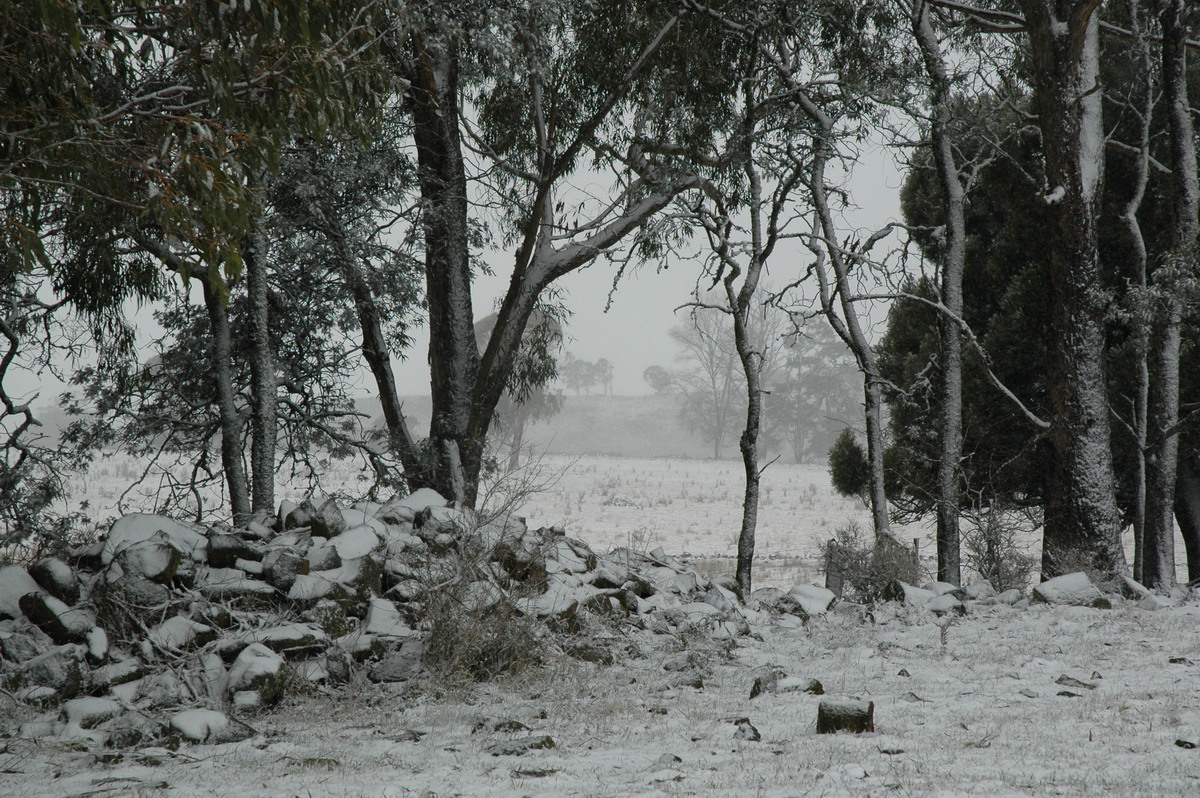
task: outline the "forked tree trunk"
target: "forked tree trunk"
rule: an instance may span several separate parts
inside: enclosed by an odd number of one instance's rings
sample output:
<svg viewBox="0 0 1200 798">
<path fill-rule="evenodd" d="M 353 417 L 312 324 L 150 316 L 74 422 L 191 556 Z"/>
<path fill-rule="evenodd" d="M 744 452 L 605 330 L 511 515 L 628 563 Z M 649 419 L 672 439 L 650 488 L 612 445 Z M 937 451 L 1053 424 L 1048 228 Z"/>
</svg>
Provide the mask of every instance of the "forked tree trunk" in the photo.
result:
<svg viewBox="0 0 1200 798">
<path fill-rule="evenodd" d="M 228 315 L 222 299 L 213 289 L 209 281 L 205 280 L 202 284 L 206 309 L 209 317 L 212 340 L 210 363 L 215 384 L 221 431 L 221 461 L 233 519 L 236 524 L 248 519 L 252 511 L 247 476 L 242 458 L 242 437 L 243 423 L 236 404 L 236 394 L 232 377 L 231 336 Z"/>
<path fill-rule="evenodd" d="M 1051 411 L 1052 464 L 1047 486 L 1042 565 L 1043 578 L 1086 567 L 1114 577 L 1127 570 L 1120 540 L 1103 359 L 1105 302 L 1099 271 L 1097 220 L 1100 211 L 1104 141 L 1099 84 L 1099 3 L 1094 0 L 1022 0 L 1029 31 L 1034 81 L 1034 102 L 1039 117 L 1045 166 L 1047 220 L 1051 230 L 1049 286 L 1052 308 L 1046 381 Z"/>
<path fill-rule="evenodd" d="M 471 412 L 472 398 L 479 367 L 479 351 L 474 337 L 467 221 L 466 177 L 461 150 L 458 113 L 458 44 L 421 41 L 416 48 L 415 67 L 407 97 L 413 117 L 422 205 L 428 310 L 432 405 L 431 436 L 433 484 L 459 502 L 468 498 L 463 465 Z"/>
</svg>

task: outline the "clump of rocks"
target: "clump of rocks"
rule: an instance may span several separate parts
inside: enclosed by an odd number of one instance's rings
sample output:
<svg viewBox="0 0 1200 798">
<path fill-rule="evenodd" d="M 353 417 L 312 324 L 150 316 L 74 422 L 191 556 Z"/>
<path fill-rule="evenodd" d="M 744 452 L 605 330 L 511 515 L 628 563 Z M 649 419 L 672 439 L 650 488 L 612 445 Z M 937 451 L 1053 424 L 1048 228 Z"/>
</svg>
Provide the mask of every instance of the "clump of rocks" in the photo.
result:
<svg viewBox="0 0 1200 798">
<path fill-rule="evenodd" d="M 337 687 L 357 673 L 379 683 L 405 682 L 432 672 L 459 671 L 481 679 L 550 652 L 610 665 L 616 653 L 602 640 L 578 633 L 600 619 L 656 632 L 735 637 L 751 630 L 731 579 L 709 580 L 660 550 L 647 553 L 621 548 L 602 556 L 558 528 L 531 529 L 516 515 L 483 518 L 426 489 L 388 502 L 343 506 L 334 501 L 284 502 L 274 516 L 259 514 L 243 526 L 189 524 L 158 515 L 134 514 L 117 520 L 103 539 L 58 558 L 0 568 L 0 682 L 15 700 L 45 711 L 18 731 L 28 738 L 55 734 L 114 748 L 178 742 L 216 743 L 242 739 L 254 732 L 245 720 L 299 686 Z"/>
</svg>

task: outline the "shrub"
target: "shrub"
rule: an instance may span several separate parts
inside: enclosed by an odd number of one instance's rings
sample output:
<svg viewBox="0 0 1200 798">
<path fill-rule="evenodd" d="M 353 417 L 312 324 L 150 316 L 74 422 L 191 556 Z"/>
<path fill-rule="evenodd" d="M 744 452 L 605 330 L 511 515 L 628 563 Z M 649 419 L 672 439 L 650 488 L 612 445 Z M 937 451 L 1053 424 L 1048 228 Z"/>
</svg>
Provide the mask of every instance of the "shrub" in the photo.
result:
<svg viewBox="0 0 1200 798">
<path fill-rule="evenodd" d="M 844 428 L 828 452 L 829 466 L 832 485 L 839 494 L 846 496 L 863 497 L 867 495 L 870 482 L 870 469 L 866 452 L 850 428 Z"/>
<path fill-rule="evenodd" d="M 827 585 L 836 592 L 866 603 L 873 603 L 881 600 L 889 587 L 897 581 L 918 584 L 924 580 L 924 575 L 914 552 L 889 535 L 876 537 L 873 541 L 866 541 L 866 536 L 856 523 L 836 529 L 834 538 L 827 543 L 826 556 Z"/>
<path fill-rule="evenodd" d="M 966 515 L 967 527 L 962 534 L 962 544 L 965 564 L 991 583 L 999 591 L 1027 588 L 1038 560 L 1029 554 L 1020 541 L 1021 534 L 1029 532 L 1030 521 L 1022 518 L 1021 514 L 998 507 L 989 507 L 979 513 Z"/>
</svg>

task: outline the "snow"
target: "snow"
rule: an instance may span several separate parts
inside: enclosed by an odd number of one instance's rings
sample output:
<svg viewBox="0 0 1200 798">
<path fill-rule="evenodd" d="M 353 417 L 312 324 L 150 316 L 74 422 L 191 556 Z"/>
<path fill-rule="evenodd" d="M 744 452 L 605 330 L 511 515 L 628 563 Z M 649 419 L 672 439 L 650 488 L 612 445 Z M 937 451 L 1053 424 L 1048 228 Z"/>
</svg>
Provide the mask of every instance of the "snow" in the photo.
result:
<svg viewBox="0 0 1200 798">
<path fill-rule="evenodd" d="M 1023 610 L 1003 606 L 979 608 L 949 627 L 944 649 L 937 624 L 926 612 L 890 606 L 870 624 L 851 614 L 830 613 L 798 628 L 770 620 L 757 627 L 763 639 L 738 638 L 732 646 L 689 636 L 686 650 L 700 666 L 705 686 L 670 688 L 662 664 L 680 653 L 680 641 L 668 634 L 619 637 L 640 655 L 621 654 L 619 665 L 607 668 L 552 655 L 548 668 L 461 689 L 390 687 L 361 682 L 330 697 L 315 692 L 287 697 L 279 709 L 248 720 L 262 735 L 246 742 L 127 754 L 123 763 L 109 766 L 48 737 L 37 742 L 9 739 L 0 774 L 0 794 L 31 797 L 96 792 L 118 779 L 128 793 L 166 783 L 165 794 L 197 796 L 388 795 L 540 796 L 695 795 L 1029 795 L 1150 796 L 1195 794 L 1200 782 L 1197 754 L 1174 745 L 1200 731 L 1194 685 L 1200 654 L 1200 605 L 1195 600 L 1152 613 L 1124 604 L 1113 610 L 1035 605 Z M 856 696 L 875 702 L 876 734 L 815 735 L 817 697 L 797 691 L 748 698 L 756 667 L 777 664 L 795 679 L 820 679 L 833 700 Z M 170 724 L 204 740 L 225 717 L 208 709 L 176 714 Z M 491 756 L 487 747 L 516 737 L 552 736 L 556 747 L 515 756 Z M 529 730 L 511 733 L 475 730 L 482 717 L 522 722 Z M 735 739 L 735 720 L 746 716 L 761 733 L 762 742 Z M 1098 686 L 1061 697 L 1063 675 Z"/>
<path fill-rule="evenodd" d="M 171 719 L 170 724 L 186 738 L 195 741 L 201 742 L 207 740 L 211 737 L 219 737 L 227 731 L 230 725 L 229 718 L 219 711 L 203 709 L 192 709 L 177 713 Z M 234 794 L 232 788 L 227 794 Z"/>
<path fill-rule="evenodd" d="M 101 554 L 102 561 L 106 564 L 110 563 L 118 552 L 135 544 L 152 539 L 158 532 L 163 532 L 171 543 L 194 559 L 200 560 L 205 557 L 207 538 L 200 532 L 184 524 L 164 516 L 145 514 L 131 514 L 123 517 L 113 524 Z"/>
<path fill-rule="evenodd" d="M 1063 185 L 1059 185 L 1044 195 L 1044 201 L 1048 206 L 1059 202 L 1066 196 L 1066 190 Z"/>
<path fill-rule="evenodd" d="M 20 598 L 29 593 L 40 593 L 44 592 L 23 567 L 16 565 L 0 566 L 0 618 L 22 618 L 23 614 L 19 605 Z"/>
<path fill-rule="evenodd" d="M 371 553 L 380 543 L 380 537 L 371 526 L 363 524 L 351 528 L 329 540 L 329 545 L 335 549 L 343 561 L 357 559 Z"/>
</svg>

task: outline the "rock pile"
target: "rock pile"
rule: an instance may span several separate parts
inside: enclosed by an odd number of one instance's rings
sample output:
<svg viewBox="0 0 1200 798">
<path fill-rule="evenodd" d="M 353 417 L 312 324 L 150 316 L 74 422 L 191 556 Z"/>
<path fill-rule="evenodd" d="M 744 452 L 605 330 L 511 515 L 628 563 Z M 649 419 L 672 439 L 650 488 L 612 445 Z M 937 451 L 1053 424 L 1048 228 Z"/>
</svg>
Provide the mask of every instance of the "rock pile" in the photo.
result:
<svg viewBox="0 0 1200 798">
<path fill-rule="evenodd" d="M 454 507 L 434 491 L 422 490 L 384 504 L 283 503 L 274 517 L 259 516 L 240 528 L 218 524 L 203 528 L 155 515 L 130 515 L 116 521 L 104 539 L 74 551 L 65 559 L 47 558 L 27 569 L 14 565 L 0 568 L 0 683 L 20 702 L 59 710 L 58 720 L 26 724 L 23 736 L 64 735 L 122 747 L 182 739 L 208 743 L 235 740 L 252 733 L 238 718 L 277 702 L 292 684 L 338 685 L 359 669 L 377 682 L 407 681 L 427 669 L 433 615 L 450 598 L 465 612 L 483 613 L 499 608 L 544 630 L 538 644 L 590 662 L 611 663 L 615 656 L 602 643 L 573 635 L 593 615 L 653 631 L 732 637 L 749 633 L 745 611 L 730 579 L 709 580 L 659 549 L 648 554 L 620 548 L 602 557 L 558 528 L 530 529 L 516 516 L 487 519 Z M 802 615 L 829 607 L 798 595 L 784 609 Z"/>
<path fill-rule="evenodd" d="M 649 553 L 620 548 L 602 556 L 557 528 L 530 529 L 518 516 L 484 517 L 452 506 L 433 490 L 421 490 L 385 504 L 283 503 L 274 516 L 260 515 L 239 528 L 218 523 L 205 528 L 154 515 L 130 515 L 116 521 L 103 540 L 30 567 L 0 566 L 0 683 L 13 700 L 47 709 L 45 719 L 25 724 L 21 736 L 51 736 L 120 748 L 178 742 L 214 743 L 243 739 L 254 732 L 245 720 L 301 684 L 338 686 L 360 672 L 375 682 L 404 682 L 435 668 L 462 669 L 478 677 L 491 672 L 466 658 L 448 658 L 442 628 L 461 633 L 472 618 L 490 635 L 470 657 L 490 656 L 514 619 L 537 632 L 527 641 L 532 648 L 606 665 L 619 655 L 605 640 L 584 634 L 598 617 L 650 633 L 703 635 L 721 640 L 749 635 L 772 615 L 786 628 L 832 610 L 867 613 L 817 585 L 760 589 L 743 598 L 731 577 L 707 578 L 659 549 Z M 1018 590 L 999 593 L 983 582 L 964 589 L 932 582 L 921 588 L 896 582 L 890 591 L 896 600 L 939 614 L 968 612 L 969 605 L 1030 603 Z M 1112 603 L 1080 573 L 1041 584 L 1031 600 L 1101 606 Z M 755 683 L 751 695 L 798 690 L 821 694 L 821 683 L 772 671 Z M 664 664 L 666 689 L 703 688 L 703 678 L 683 654 Z M 1168 602 L 1129 582 L 1125 593 L 1147 609 Z"/>
</svg>

